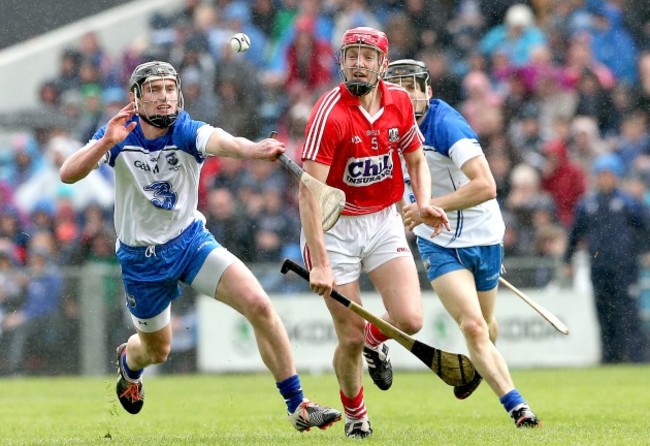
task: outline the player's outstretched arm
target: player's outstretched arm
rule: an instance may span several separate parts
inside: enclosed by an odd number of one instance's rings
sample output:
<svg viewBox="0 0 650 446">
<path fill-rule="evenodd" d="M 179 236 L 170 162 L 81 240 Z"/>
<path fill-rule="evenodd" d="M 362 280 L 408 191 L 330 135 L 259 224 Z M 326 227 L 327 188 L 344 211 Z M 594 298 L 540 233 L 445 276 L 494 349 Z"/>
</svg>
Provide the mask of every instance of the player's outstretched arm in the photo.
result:
<svg viewBox="0 0 650 446">
<path fill-rule="evenodd" d="M 135 114 L 135 109 L 132 102 L 127 105 L 123 108 L 112 118 L 107 123 L 104 135 L 98 140 L 93 140 L 67 158 L 62 165 L 60 169 L 60 178 L 63 183 L 70 184 L 75 183 L 84 178 L 97 166 L 99 161 L 112 147 L 125 139 L 133 130 L 137 125 L 136 121 L 126 124 Z"/>
<path fill-rule="evenodd" d="M 258 159 L 272 161 L 276 160 L 279 155 L 285 152 L 285 144 L 274 138 L 266 138 L 258 142 L 254 142 L 244 137 L 238 137 L 231 134 L 220 128 L 215 128 L 208 140 L 206 147 L 206 152 L 216 156 L 227 157 L 242 159 Z"/>
</svg>

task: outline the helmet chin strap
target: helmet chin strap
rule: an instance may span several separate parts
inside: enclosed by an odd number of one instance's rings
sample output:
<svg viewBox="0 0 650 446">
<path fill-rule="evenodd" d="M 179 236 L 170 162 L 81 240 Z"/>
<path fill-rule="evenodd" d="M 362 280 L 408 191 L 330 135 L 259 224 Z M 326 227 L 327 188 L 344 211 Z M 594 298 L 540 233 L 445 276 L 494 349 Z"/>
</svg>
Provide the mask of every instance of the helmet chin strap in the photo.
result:
<svg viewBox="0 0 650 446">
<path fill-rule="evenodd" d="M 351 94 L 357 97 L 361 97 L 366 95 L 370 93 L 378 84 L 381 77 L 381 71 L 377 72 L 373 70 L 366 70 L 366 71 L 374 73 L 378 76 L 376 80 L 372 85 L 368 82 L 357 80 L 353 78 L 345 81 L 346 87 Z"/>
<path fill-rule="evenodd" d="M 151 117 L 147 116 L 144 114 L 137 114 L 141 119 L 147 123 L 155 127 L 160 129 L 164 129 L 170 127 L 176 120 L 178 116 L 178 112 L 170 115 L 155 115 Z"/>
<path fill-rule="evenodd" d="M 351 94 L 357 97 L 361 97 L 366 95 L 377 85 L 378 81 L 372 85 L 366 82 L 353 80 L 349 80 L 351 81 L 346 81 L 346 87 Z"/>
</svg>

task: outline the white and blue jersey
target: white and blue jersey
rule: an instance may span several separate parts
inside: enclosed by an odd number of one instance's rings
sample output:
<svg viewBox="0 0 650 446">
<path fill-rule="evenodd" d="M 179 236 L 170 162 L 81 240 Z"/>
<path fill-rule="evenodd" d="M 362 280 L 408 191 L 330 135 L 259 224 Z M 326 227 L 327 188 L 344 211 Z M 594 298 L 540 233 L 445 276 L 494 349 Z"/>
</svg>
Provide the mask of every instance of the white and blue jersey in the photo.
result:
<svg viewBox="0 0 650 446">
<path fill-rule="evenodd" d="M 115 205 L 114 222 L 118 238 L 121 243 L 131 246 L 150 246 L 163 244 L 176 237 L 195 220 L 204 220 L 203 216 L 197 211 L 199 176 L 206 155 L 205 145 L 214 128 L 202 122 L 192 120 L 186 112 L 182 111 L 177 120 L 165 135 L 152 140 L 145 139 L 139 124 L 125 140 L 110 149 L 99 163 L 111 165 L 115 173 Z M 93 140 L 98 140 L 104 135 L 105 125 L 93 136 Z M 135 115 L 130 122 L 139 118 Z"/>
<path fill-rule="evenodd" d="M 181 112 L 178 118 L 165 135 L 155 139 L 146 139 L 139 125 L 120 143 L 111 148 L 99 163 L 111 165 L 115 172 L 115 209 L 114 222 L 119 242 L 116 254 L 121 266 L 127 304 L 135 325 L 142 331 L 156 331 L 169 323 L 169 304 L 180 295 L 179 281 L 189 284 L 203 294 L 214 296 L 221 276 L 225 270 L 236 258 L 220 246 L 211 233 L 204 228 L 205 218 L 197 209 L 199 176 L 203 162 L 208 155 L 205 150 L 208 139 L 215 128 L 202 122 L 192 120 L 186 112 Z M 95 140 L 104 136 L 105 126 L 94 135 Z M 140 119 L 135 115 L 130 122 Z"/>
<path fill-rule="evenodd" d="M 420 126 L 425 138 L 424 150 L 426 160 L 430 170 L 432 183 L 432 197 L 447 195 L 470 181 L 461 170 L 464 163 L 475 157 L 484 155 L 477 136 L 462 115 L 444 101 L 437 99 L 431 99 L 428 111 Z M 423 223 L 413 230 L 416 235 L 445 248 L 458 248 L 497 245 L 502 243 L 505 227 L 499 207 L 496 199 L 492 199 L 469 208 L 447 213 L 452 231 L 442 231 L 437 237 L 429 239 L 433 229 Z M 407 187 L 406 192 L 409 203 L 414 200 L 408 195 L 411 188 Z"/>
</svg>

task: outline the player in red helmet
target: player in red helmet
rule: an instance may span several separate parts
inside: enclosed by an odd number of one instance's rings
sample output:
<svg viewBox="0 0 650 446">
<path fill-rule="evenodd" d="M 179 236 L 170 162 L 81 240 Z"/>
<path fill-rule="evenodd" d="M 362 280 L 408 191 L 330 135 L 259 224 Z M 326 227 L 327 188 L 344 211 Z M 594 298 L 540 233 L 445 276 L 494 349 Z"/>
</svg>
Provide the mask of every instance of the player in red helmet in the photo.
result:
<svg viewBox="0 0 650 446">
<path fill-rule="evenodd" d="M 369 27 L 358 27 L 345 32 L 342 38 L 339 56 L 339 63 L 341 67 L 342 75 L 348 90 L 352 95 L 360 97 L 369 94 L 378 84 L 382 73 L 386 70 L 388 63 L 388 52 L 389 44 L 385 33 Z M 376 69 L 368 65 L 369 60 L 374 58 L 373 50 L 378 53 Z"/>
<path fill-rule="evenodd" d="M 382 317 L 405 332 L 413 334 L 420 330 L 423 320 L 419 281 L 416 268 L 395 203 L 400 201 L 404 188 L 400 153 L 404 156 L 421 217 L 432 225 L 434 236 L 448 226 L 447 216 L 441 209 L 429 204 L 431 181 L 422 148 L 423 138 L 415 121 L 413 107 L 407 92 L 401 87 L 383 82 L 381 77 L 388 65 L 388 40 L 383 32 L 366 27 L 347 30 L 342 37 L 339 59 L 344 80 L 340 85 L 322 95 L 313 109 L 306 130 L 306 139 L 302 154 L 304 170 L 321 181 L 345 191 L 347 203 L 337 223 L 325 233 L 322 229 L 320 215 L 315 199 L 302 184 L 299 201 L 302 226 L 301 245 L 304 263 L 310 271 L 310 287 L 319 294 L 328 297 L 334 287 L 355 302 L 361 304 L 359 281 L 362 270 L 366 273 L 381 296 L 386 310 Z M 392 370 L 385 342 L 388 338 L 377 328 L 331 299 L 325 299 L 333 320 L 338 339 L 333 361 L 346 418 L 345 435 L 351 438 L 363 438 L 372 434 L 362 387 L 363 364 L 360 356 L 365 356 L 371 378 L 380 389 L 387 390 L 392 384 Z"/>
</svg>

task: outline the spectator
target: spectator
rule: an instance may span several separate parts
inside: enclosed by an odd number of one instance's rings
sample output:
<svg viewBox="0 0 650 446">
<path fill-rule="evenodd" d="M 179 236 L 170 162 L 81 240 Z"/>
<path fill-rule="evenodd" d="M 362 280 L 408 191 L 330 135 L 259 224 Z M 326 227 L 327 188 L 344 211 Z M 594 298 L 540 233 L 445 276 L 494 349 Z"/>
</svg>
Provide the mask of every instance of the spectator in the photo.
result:
<svg viewBox="0 0 650 446">
<path fill-rule="evenodd" d="M 545 141 L 541 134 L 539 119 L 539 107 L 532 101 L 522 104 L 510 123 L 509 130 L 510 140 L 518 157 L 529 165 L 540 171 L 543 169 L 545 160 L 542 152 Z"/>
<path fill-rule="evenodd" d="M 216 189 L 224 188 L 230 191 L 233 197 L 237 197 L 238 193 L 241 189 L 245 181 L 246 169 L 247 171 L 244 161 L 233 158 L 224 158 L 219 160 L 220 162 L 220 167 L 213 179 L 213 183 L 211 184 L 211 188 Z"/>
<path fill-rule="evenodd" d="M 450 41 L 450 36 L 446 26 L 452 19 L 453 15 L 452 6 L 448 3 L 431 0 L 406 0 L 401 8 L 409 18 L 412 32 L 402 34 L 411 34 L 415 41 L 417 51 L 433 46 L 448 45 Z M 391 44 L 395 41 L 389 37 Z M 435 10 L 435 15 L 429 12 Z"/>
<path fill-rule="evenodd" d="M 88 30 L 80 39 L 79 52 L 80 59 L 82 63 L 87 63 L 96 69 L 98 74 L 102 79 L 106 79 L 112 67 L 110 58 L 100 42 L 97 33 Z"/>
<path fill-rule="evenodd" d="M 223 246 L 245 262 L 250 262 L 255 261 L 256 253 L 256 247 L 254 239 L 251 235 L 252 225 L 241 210 L 232 192 L 228 188 L 221 187 L 212 189 L 208 192 L 207 205 L 205 210 L 206 222 L 206 228 L 222 241 Z"/>
<path fill-rule="evenodd" d="M 544 263 L 534 269 L 534 281 L 533 285 L 536 287 L 544 287 L 553 283 L 558 277 L 557 271 L 558 269 L 556 264 L 561 262 L 567 245 L 567 232 L 565 228 L 559 225 L 550 223 L 539 228 L 535 235 L 534 244 L 535 245 L 534 252 L 536 256 L 545 259 L 552 260 L 554 263 Z"/>
<path fill-rule="evenodd" d="M 304 16 L 297 19 L 294 25 L 295 33 L 293 40 L 287 50 L 286 56 L 287 64 L 285 88 L 292 97 L 300 97 L 306 95 L 316 95 L 321 93 L 325 88 L 329 87 L 332 81 L 332 63 L 334 55 L 329 43 L 319 39 L 315 36 L 314 21 L 311 17 Z"/>
<path fill-rule="evenodd" d="M 566 56 L 562 70 L 562 83 L 574 89 L 584 70 L 587 69 L 594 73 L 602 87 L 608 90 L 612 88 L 616 82 L 616 80 L 610 68 L 597 60 L 594 57 L 588 34 L 584 33 L 577 33 L 569 39 L 567 45 Z"/>
<path fill-rule="evenodd" d="M 10 143 L 13 154 L 13 158 L 9 163 L 9 175 L 6 179 L 8 183 L 15 189 L 32 177 L 35 172 L 39 170 L 43 163 L 41 155 L 41 150 L 38 143 L 33 135 L 25 132 L 20 132 L 13 135 Z"/>
<path fill-rule="evenodd" d="M 5 206 L 4 209 L 0 209 L 0 238 L 8 242 L 13 250 L 13 256 L 19 264 L 24 265 L 27 259 L 27 250 L 30 239 L 28 229 L 21 220 L 21 215 L 16 208 L 9 206 Z"/>
<path fill-rule="evenodd" d="M 465 98 L 460 105 L 460 111 L 477 134 L 480 139 L 492 134 L 502 122 L 502 107 L 503 101 L 502 97 L 493 90 L 486 72 L 475 71 L 469 73 L 463 81 L 463 88 L 466 94 Z"/>
<path fill-rule="evenodd" d="M 567 273 L 572 274 L 571 262 L 579 242 L 585 241 L 589 255 L 596 313 L 599 321 L 603 363 L 641 362 L 646 360 L 647 346 L 639 315 L 638 301 L 639 255 L 647 251 L 650 234 L 650 221 L 647 207 L 618 186 L 625 169 L 619 157 L 613 154 L 605 154 L 596 159 L 593 166 L 596 189 L 577 204 L 575 222 L 571 227 L 567 249 L 564 255 Z"/>
<path fill-rule="evenodd" d="M 639 110 L 624 117 L 622 123 L 620 136 L 616 144 L 616 151 L 620 158 L 623 162 L 626 173 L 631 171 L 639 161 L 640 157 L 650 157 L 650 134 L 648 130 L 647 118 L 645 113 Z"/>
<path fill-rule="evenodd" d="M 6 316 L 2 322 L 4 335 L 8 337 L 5 360 L 9 374 L 19 374 L 24 373 L 26 366 L 26 352 L 36 343 L 40 341 L 48 343 L 56 333 L 56 319 L 59 313 L 59 305 L 61 297 L 62 278 L 50 251 L 40 247 L 36 247 L 30 250 L 28 271 L 29 279 L 25 284 L 25 301 L 17 311 Z M 48 352 L 45 348 L 40 353 Z"/>
<path fill-rule="evenodd" d="M 34 204 L 45 198 L 55 201 L 59 196 L 69 196 L 76 210 L 80 211 L 91 202 L 98 202 L 105 208 L 110 208 L 114 199 L 111 183 L 97 170 L 92 171 L 84 181 L 75 185 L 64 185 L 59 180 L 59 169 L 68 155 L 81 148 L 82 144 L 67 135 L 62 135 L 52 138 L 49 142 L 45 154 L 43 167 L 30 176 L 28 180 L 17 188 L 15 194 L 16 203 L 24 213 L 32 213 Z"/>
<path fill-rule="evenodd" d="M 513 164 L 511 158 L 507 152 L 503 150 L 489 150 L 489 147 L 486 151 L 486 158 L 494 176 L 497 193 L 497 200 L 501 208 L 504 208 L 504 202 L 510 191 L 510 181 L 509 174 Z"/>
<path fill-rule="evenodd" d="M 70 48 L 65 50 L 64 51 L 60 58 L 59 72 L 55 80 L 58 90 L 62 93 L 69 90 L 78 88 L 80 84 L 79 69 L 81 62 L 81 54 L 76 50 Z"/>
<path fill-rule="evenodd" d="M 54 112 L 58 109 L 61 95 L 59 89 L 57 85 L 54 81 L 46 81 L 42 83 L 39 89 L 39 94 L 40 106 L 49 111 Z"/>
<path fill-rule="evenodd" d="M 578 94 L 576 105 L 575 114 L 581 116 L 589 116 L 595 118 L 598 123 L 601 134 L 605 134 L 609 133 L 613 130 L 614 122 L 614 118 L 611 113 L 614 107 L 609 91 L 605 90 L 594 73 L 589 69 L 585 68 L 582 72 L 580 77 L 576 85 Z"/>
<path fill-rule="evenodd" d="M 461 80 L 450 71 L 448 56 L 442 49 L 437 47 L 428 47 L 421 52 L 421 57 L 430 70 L 430 82 L 434 91 L 435 96 L 455 107 L 461 102 Z"/>
<path fill-rule="evenodd" d="M 201 71 L 194 67 L 185 69 L 182 74 L 183 89 L 184 89 L 185 110 L 198 120 L 208 123 L 219 122 L 217 115 L 219 107 L 218 103 L 219 99 L 214 95 L 214 84 L 207 85 L 201 81 Z"/>
<path fill-rule="evenodd" d="M 584 172 L 589 172 L 595 158 L 607 151 L 607 143 L 601 138 L 599 129 L 596 121 L 593 117 L 578 116 L 573 118 L 570 125 L 570 143 L 569 147 L 570 157 L 581 166 Z"/>
<path fill-rule="evenodd" d="M 19 307 L 23 297 L 23 286 L 25 281 L 18 268 L 18 260 L 15 255 L 16 250 L 11 241 L 4 237 L 0 237 L 0 340 L 2 336 L 3 321 L 6 316 L 16 311 Z"/>
<path fill-rule="evenodd" d="M 602 6 L 595 9 L 594 17 L 594 27 L 592 31 L 591 47 L 596 60 L 602 63 L 610 69 L 618 81 L 627 85 L 632 85 L 637 79 L 636 65 L 637 51 L 637 46 L 622 21 L 622 13 L 620 9 L 612 4 L 615 2 L 608 2 Z"/>
<path fill-rule="evenodd" d="M 80 115 L 77 119 L 78 137 L 81 141 L 88 141 L 94 133 L 94 131 L 101 122 L 100 119 L 102 117 L 104 106 L 102 100 L 103 88 L 98 84 L 91 83 L 82 85 L 79 90 L 81 94 L 81 102 Z"/>
<path fill-rule="evenodd" d="M 349 0 L 342 3 L 342 7 L 338 11 L 334 20 L 334 27 L 332 35 L 331 48 L 340 48 L 339 38 L 346 30 L 362 26 L 378 29 L 382 29 L 382 25 L 378 17 L 368 4 L 368 0 Z"/>
<path fill-rule="evenodd" d="M 646 50 L 640 54 L 637 62 L 637 66 L 639 81 L 632 86 L 632 90 L 631 97 L 634 102 L 635 108 L 646 111 L 645 112 L 650 119 L 650 51 Z"/>
<path fill-rule="evenodd" d="M 480 48 L 482 53 L 488 57 L 498 50 L 503 51 L 507 54 L 509 59 L 515 67 L 520 67 L 528 63 L 530 60 L 531 53 L 534 47 L 546 44 L 546 39 L 544 34 L 535 24 L 535 17 L 531 8 L 524 4 L 514 4 L 508 8 L 504 18 L 503 24 L 497 25 L 490 29 L 480 42 Z"/>
<path fill-rule="evenodd" d="M 541 188 L 549 193 L 553 197 L 558 220 L 563 227 L 568 228 L 573 223 L 574 215 L 574 209 L 578 201 L 587 189 L 587 179 L 586 174 L 578 164 L 570 160 L 567 151 L 567 146 L 564 140 L 554 140 L 546 144 L 543 151 L 545 162 L 543 166 L 541 178 Z"/>
<path fill-rule="evenodd" d="M 264 204 L 262 210 L 253 223 L 255 230 L 256 261 L 261 263 L 268 262 L 280 263 L 287 253 L 296 251 L 300 252 L 298 236 L 299 232 L 295 230 L 300 227 L 300 222 L 295 213 L 287 212 L 282 195 L 283 189 L 267 188 L 262 194 Z"/>
<path fill-rule="evenodd" d="M 255 0 L 251 8 L 251 23 L 262 31 L 267 38 L 271 38 L 275 21 L 276 7 L 274 0 Z"/>
<path fill-rule="evenodd" d="M 418 35 L 415 27 L 415 23 L 412 17 L 402 11 L 397 11 L 389 14 L 386 21 L 385 30 L 391 44 L 389 50 L 389 60 L 407 59 L 415 57 L 418 47 Z M 405 29 L 413 30 L 413 32 L 404 32 Z M 426 17 L 434 14 L 425 14 Z"/>
<path fill-rule="evenodd" d="M 531 166 L 522 163 L 515 166 L 510 173 L 511 190 L 505 200 L 505 208 L 512 218 L 512 222 L 508 225 L 517 227 L 517 245 L 512 247 L 516 250 L 511 254 L 524 255 L 533 255 L 535 233 L 538 225 L 546 221 L 538 221 L 546 212 L 554 216 L 554 203 L 552 197 L 541 189 L 540 182 L 540 174 Z"/>
<path fill-rule="evenodd" d="M 539 116 L 540 134 L 542 138 L 548 140 L 558 136 L 554 134 L 554 127 L 557 121 L 567 122 L 575 113 L 576 99 L 576 94 L 560 85 L 558 75 L 551 72 L 540 77 L 535 94 L 534 99 L 539 107 Z"/>
</svg>

